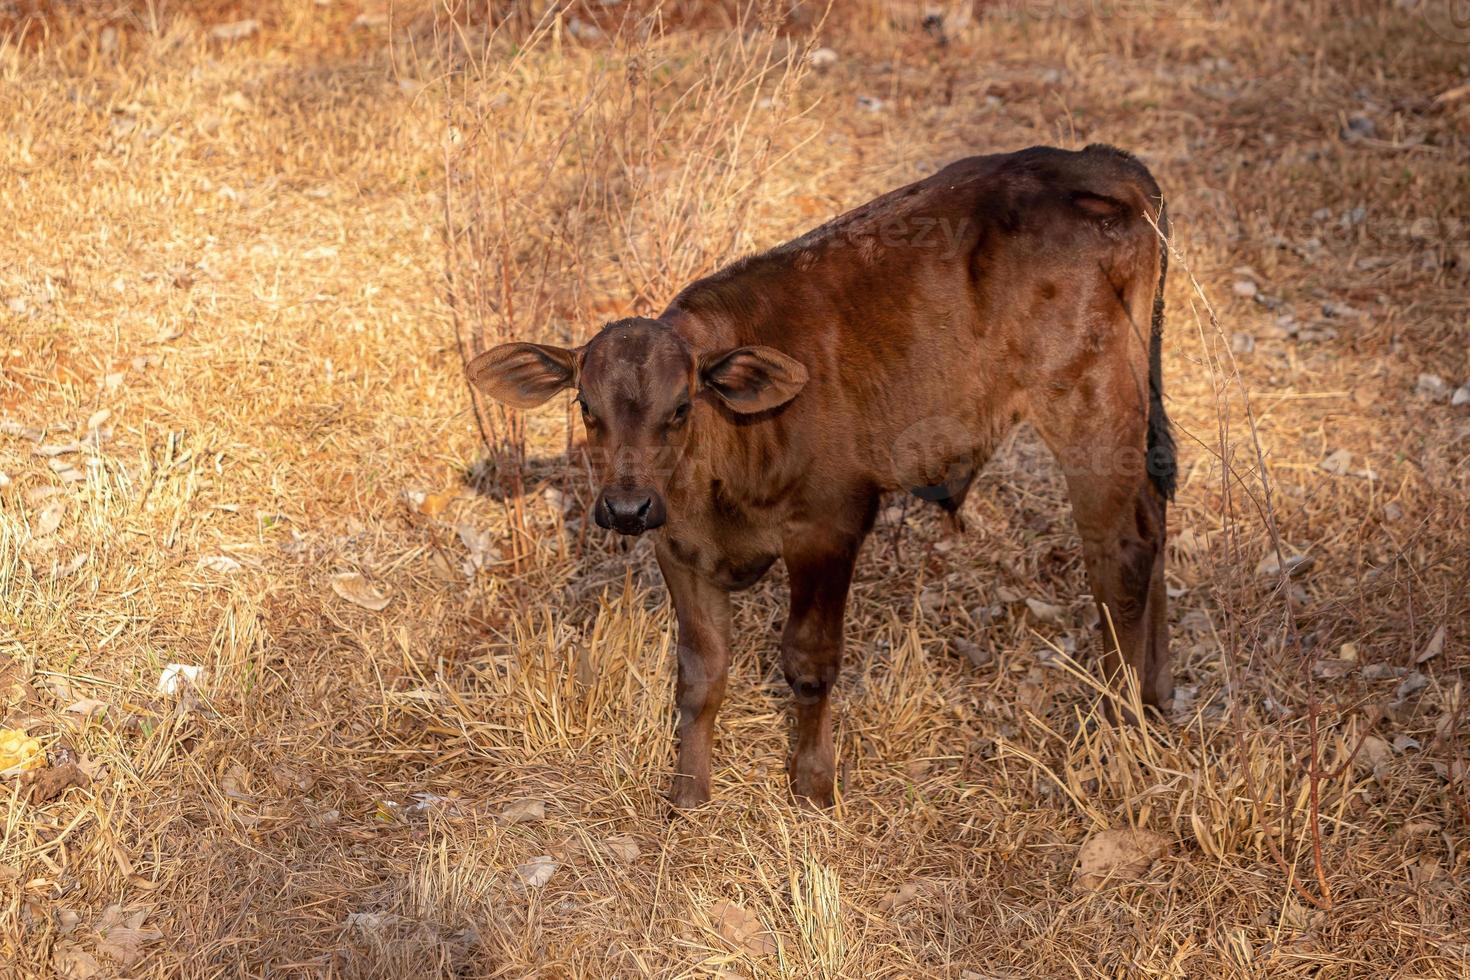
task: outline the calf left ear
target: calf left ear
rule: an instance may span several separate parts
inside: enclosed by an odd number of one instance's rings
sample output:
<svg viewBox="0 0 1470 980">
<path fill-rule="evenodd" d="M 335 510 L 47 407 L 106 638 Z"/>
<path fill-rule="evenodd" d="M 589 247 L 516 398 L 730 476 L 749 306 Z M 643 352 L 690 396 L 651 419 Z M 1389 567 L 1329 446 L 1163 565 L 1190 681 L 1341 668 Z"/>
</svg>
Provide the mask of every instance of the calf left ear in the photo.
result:
<svg viewBox="0 0 1470 980">
<path fill-rule="evenodd" d="M 751 414 L 779 407 L 798 395 L 808 381 L 808 372 L 804 365 L 775 349 L 762 346 L 750 346 L 704 355 L 700 358 L 699 371 L 701 384 L 715 393 L 733 410 L 742 414 Z"/>
</svg>

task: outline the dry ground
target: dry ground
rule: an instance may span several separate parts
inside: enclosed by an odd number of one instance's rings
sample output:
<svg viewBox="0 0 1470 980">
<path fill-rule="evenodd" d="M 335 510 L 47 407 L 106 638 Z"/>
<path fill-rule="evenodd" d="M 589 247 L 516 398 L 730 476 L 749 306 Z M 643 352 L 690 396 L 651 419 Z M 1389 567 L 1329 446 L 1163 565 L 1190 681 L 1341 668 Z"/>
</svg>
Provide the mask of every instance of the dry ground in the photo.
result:
<svg viewBox="0 0 1470 980">
<path fill-rule="evenodd" d="M 1433 99 L 1470 76 L 1470 47 L 1446 16 L 1453 4 L 1017 4 L 950 21 L 943 48 L 902 5 L 852 4 L 820 30 L 837 63 L 808 72 L 780 39 L 735 51 L 718 13 L 678 21 L 644 53 L 565 23 L 538 40 L 520 23 L 447 88 L 423 19 L 390 49 L 387 25 L 344 3 L 271 5 L 257 34 L 224 42 L 170 7 L 43 20 L 0 50 L 0 699 L 1 725 L 40 739 L 50 767 L 0 779 L 0 972 L 10 976 L 579 976 L 1113 977 L 1470 976 L 1470 828 L 1464 731 L 1470 411 L 1449 393 L 1469 380 L 1470 98 Z M 445 292 L 446 267 L 463 277 L 453 305 L 488 331 L 580 337 L 617 309 L 655 310 L 673 284 L 971 151 L 1101 140 L 1140 151 L 1167 189 L 1177 232 L 1165 375 L 1185 465 L 1170 551 L 1179 693 L 1170 724 L 1126 733 L 1079 724 L 1093 698 L 1058 651 L 1089 650 L 1084 579 L 1056 471 L 1024 432 L 983 476 L 958 538 L 917 506 L 888 508 L 860 566 L 839 703 L 842 800 L 830 815 L 802 811 L 784 793 L 784 693 L 769 667 L 782 614 L 780 573 L 741 601 L 732 692 L 721 719 L 714 804 L 673 820 L 662 803 L 671 761 L 671 627 L 647 541 L 628 549 L 586 529 L 565 414 L 552 407 L 528 419 L 526 468 L 483 464 Z M 1148 870 L 1089 892 L 1074 886 L 1080 844 L 1096 831 L 1130 825 L 1165 834 L 1171 846 Z M 1274 522 L 1286 551 L 1311 557 L 1289 582 L 1258 570 Z M 338 573 L 358 572 L 390 599 L 375 612 L 333 591 Z M 197 687 L 159 694 L 160 672 L 173 663 L 207 668 Z M 736 125 L 742 97 L 770 90 L 769 115 Z M 546 882 L 525 887 L 517 868 L 546 855 L 557 865 Z M 466 226 L 498 209 L 513 242 Z M 445 253 L 446 160 L 454 247 Z M 467 32 L 454 64 L 486 43 Z"/>
</svg>

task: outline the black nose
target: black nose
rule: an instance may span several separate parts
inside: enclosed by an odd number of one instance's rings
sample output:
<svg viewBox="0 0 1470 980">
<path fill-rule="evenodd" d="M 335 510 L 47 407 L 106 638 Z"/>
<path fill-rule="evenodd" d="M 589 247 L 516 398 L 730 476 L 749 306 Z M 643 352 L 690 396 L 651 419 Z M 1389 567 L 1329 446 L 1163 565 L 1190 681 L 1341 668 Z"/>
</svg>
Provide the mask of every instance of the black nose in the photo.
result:
<svg viewBox="0 0 1470 980">
<path fill-rule="evenodd" d="M 662 522 L 655 519 L 655 497 L 646 490 L 623 490 L 607 489 L 602 493 L 595 515 L 598 525 L 626 534 L 638 534 Z"/>
</svg>

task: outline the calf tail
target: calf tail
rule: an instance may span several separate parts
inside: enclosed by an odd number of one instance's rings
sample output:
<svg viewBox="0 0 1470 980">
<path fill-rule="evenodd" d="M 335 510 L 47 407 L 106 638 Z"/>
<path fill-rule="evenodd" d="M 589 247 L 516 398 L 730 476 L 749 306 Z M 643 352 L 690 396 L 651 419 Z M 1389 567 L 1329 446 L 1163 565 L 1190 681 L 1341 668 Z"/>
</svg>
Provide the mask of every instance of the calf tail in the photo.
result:
<svg viewBox="0 0 1470 980">
<path fill-rule="evenodd" d="M 1157 491 L 1167 500 L 1174 497 L 1177 479 L 1176 447 L 1162 399 L 1163 393 L 1161 353 L 1164 318 L 1164 296 L 1168 261 L 1169 225 L 1165 205 L 1160 196 L 1157 222 L 1160 252 L 1158 286 L 1152 310 L 1149 357 L 1149 400 L 1147 424 L 1147 471 Z"/>
</svg>

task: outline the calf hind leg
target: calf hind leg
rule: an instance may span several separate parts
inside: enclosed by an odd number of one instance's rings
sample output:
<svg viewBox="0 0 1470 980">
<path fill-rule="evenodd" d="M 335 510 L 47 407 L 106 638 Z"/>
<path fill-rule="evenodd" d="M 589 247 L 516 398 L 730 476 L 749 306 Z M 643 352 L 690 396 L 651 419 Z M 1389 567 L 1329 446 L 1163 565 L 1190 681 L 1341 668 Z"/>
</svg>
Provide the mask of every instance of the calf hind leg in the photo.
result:
<svg viewBox="0 0 1470 980">
<path fill-rule="evenodd" d="M 1144 706 L 1160 707 L 1173 695 L 1168 635 L 1164 575 L 1167 501 L 1145 471 L 1142 433 L 1129 426 L 1114 430 L 1113 438 L 1103 438 L 1093 429 L 1089 438 L 1053 446 L 1065 471 L 1075 520 L 1082 542 L 1084 559 L 1095 600 L 1098 604 L 1104 654 L 1102 664 L 1106 680 L 1125 695 L 1129 681 L 1122 668 L 1132 673 Z"/>
</svg>

